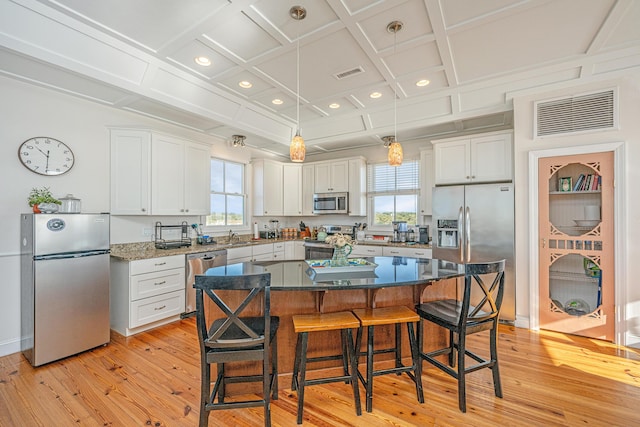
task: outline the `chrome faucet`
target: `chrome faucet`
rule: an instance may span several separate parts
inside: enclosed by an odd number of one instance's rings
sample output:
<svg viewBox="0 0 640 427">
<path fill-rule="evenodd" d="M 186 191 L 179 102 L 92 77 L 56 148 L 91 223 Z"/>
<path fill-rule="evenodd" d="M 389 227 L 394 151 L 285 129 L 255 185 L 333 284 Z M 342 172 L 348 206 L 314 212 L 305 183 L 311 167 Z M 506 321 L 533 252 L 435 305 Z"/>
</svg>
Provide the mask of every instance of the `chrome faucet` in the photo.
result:
<svg viewBox="0 0 640 427">
<path fill-rule="evenodd" d="M 239 240 L 239 239 L 238 235 L 231 230 L 229 230 L 229 243 L 233 243 L 233 241 L 235 238 L 238 242 Z"/>
</svg>

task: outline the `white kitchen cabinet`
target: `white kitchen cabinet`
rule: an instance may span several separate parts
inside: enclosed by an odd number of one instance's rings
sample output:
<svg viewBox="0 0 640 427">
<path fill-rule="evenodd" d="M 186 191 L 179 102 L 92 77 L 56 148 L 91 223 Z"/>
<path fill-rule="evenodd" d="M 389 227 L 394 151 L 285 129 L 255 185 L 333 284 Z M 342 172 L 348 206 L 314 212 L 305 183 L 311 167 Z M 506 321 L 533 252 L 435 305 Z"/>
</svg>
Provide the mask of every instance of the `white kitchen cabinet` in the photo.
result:
<svg viewBox="0 0 640 427">
<path fill-rule="evenodd" d="M 339 160 L 341 161 L 319 162 L 315 163 L 314 183 L 315 193 L 340 192 L 349 192 L 349 184 L 348 180 L 349 176 L 349 160 Z"/>
<path fill-rule="evenodd" d="M 435 164 L 435 183 L 439 185 L 505 181 L 509 181 L 513 179 L 512 138 L 512 132 L 495 132 L 479 135 L 433 141 Z"/>
<path fill-rule="evenodd" d="M 313 195 L 315 191 L 314 182 L 315 184 L 315 165 L 311 164 L 306 164 L 302 166 L 302 208 L 303 216 L 309 216 L 313 215 Z"/>
<path fill-rule="evenodd" d="M 286 258 L 286 253 L 285 255 L 286 249 L 285 250 L 286 242 L 282 241 L 278 241 L 273 244 L 273 258 L 271 259 L 278 261 L 284 261 Z"/>
<path fill-rule="evenodd" d="M 259 159 L 252 162 L 253 170 L 253 216 L 283 216 L 283 164 L 281 163 L 266 159 Z"/>
<path fill-rule="evenodd" d="M 111 263 L 110 298 L 110 310 L 111 328 L 125 336 L 129 336 L 163 324 L 178 320 L 185 309 L 185 259 L 184 254 L 164 257 L 130 261 L 112 258 Z"/>
<path fill-rule="evenodd" d="M 349 256 L 350 258 L 359 257 L 365 257 L 382 256 L 383 252 L 383 246 L 367 245 L 362 244 L 360 245 L 356 245 L 352 247 L 352 251 Z"/>
<path fill-rule="evenodd" d="M 423 258 L 430 259 L 432 256 L 432 250 L 428 248 L 416 248 L 408 246 L 406 247 L 394 247 L 391 246 L 387 247 L 383 247 L 382 256 L 397 256 L 404 257 Z"/>
<path fill-rule="evenodd" d="M 120 129 L 111 129 L 111 214 L 118 215 L 207 215 L 209 211 L 210 155 L 208 146 L 185 141 L 171 136 L 144 130 Z"/>
<path fill-rule="evenodd" d="M 289 241 L 285 242 L 285 260 L 305 260 L 305 252 L 304 241 L 300 240 L 295 240 L 293 241 Z"/>
<path fill-rule="evenodd" d="M 298 164 L 285 164 L 283 166 L 283 214 L 286 216 L 299 216 L 303 215 L 303 192 L 302 165 Z"/>
<path fill-rule="evenodd" d="M 122 130 L 112 129 L 110 133 L 111 145 L 111 156 L 110 179 L 111 186 L 110 203 L 110 213 L 114 215 L 149 215 L 151 206 L 150 182 L 151 178 L 151 133 L 144 131 Z"/>
<path fill-rule="evenodd" d="M 227 248 L 227 265 L 231 264 L 243 262 L 247 262 L 252 260 L 252 250 L 251 246 L 244 246 L 240 247 L 232 248 Z"/>
<path fill-rule="evenodd" d="M 420 153 L 420 214 L 424 216 L 428 216 L 432 215 L 432 194 L 435 183 L 435 176 L 433 156 L 433 150 L 422 150 Z"/>
<path fill-rule="evenodd" d="M 349 216 L 366 216 L 366 164 L 364 158 L 358 158 L 348 160 L 348 189 L 349 195 L 348 206 Z"/>
<path fill-rule="evenodd" d="M 205 215 L 209 213 L 210 175 L 210 162 L 209 147 L 184 141 L 170 136 L 158 134 L 152 136 L 152 214 L 157 215 Z"/>
</svg>

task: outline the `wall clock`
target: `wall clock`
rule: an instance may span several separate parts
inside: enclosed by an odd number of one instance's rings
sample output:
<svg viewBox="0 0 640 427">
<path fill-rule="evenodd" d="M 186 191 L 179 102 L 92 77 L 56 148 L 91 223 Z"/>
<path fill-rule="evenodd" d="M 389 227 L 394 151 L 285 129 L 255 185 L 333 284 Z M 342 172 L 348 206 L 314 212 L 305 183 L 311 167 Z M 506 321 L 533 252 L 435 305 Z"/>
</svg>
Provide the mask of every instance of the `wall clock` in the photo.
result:
<svg viewBox="0 0 640 427">
<path fill-rule="evenodd" d="M 74 155 L 71 149 L 64 143 L 58 140 L 47 137 L 35 137 L 29 139 L 21 144 L 18 151 L 18 155 L 21 162 L 25 167 L 35 173 L 47 176 L 52 176 L 64 174 L 71 169 L 74 164 Z"/>
</svg>

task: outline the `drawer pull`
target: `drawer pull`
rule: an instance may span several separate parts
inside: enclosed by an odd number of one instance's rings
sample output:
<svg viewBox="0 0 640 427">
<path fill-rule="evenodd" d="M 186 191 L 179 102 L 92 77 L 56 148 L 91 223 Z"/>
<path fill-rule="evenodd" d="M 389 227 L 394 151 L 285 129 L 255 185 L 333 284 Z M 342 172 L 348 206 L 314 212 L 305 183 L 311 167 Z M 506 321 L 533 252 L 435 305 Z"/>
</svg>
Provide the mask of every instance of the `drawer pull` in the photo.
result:
<svg viewBox="0 0 640 427">
<path fill-rule="evenodd" d="M 157 311 L 162 310 L 166 308 L 166 305 L 165 305 L 158 307 L 155 308 L 153 309 Z"/>
<path fill-rule="evenodd" d="M 155 286 L 166 284 L 166 281 L 163 281 L 159 282 L 155 282 L 154 285 Z"/>
<path fill-rule="evenodd" d="M 156 263 L 153 265 L 158 266 L 166 265 L 166 262 L 161 262 L 163 263 Z"/>
</svg>

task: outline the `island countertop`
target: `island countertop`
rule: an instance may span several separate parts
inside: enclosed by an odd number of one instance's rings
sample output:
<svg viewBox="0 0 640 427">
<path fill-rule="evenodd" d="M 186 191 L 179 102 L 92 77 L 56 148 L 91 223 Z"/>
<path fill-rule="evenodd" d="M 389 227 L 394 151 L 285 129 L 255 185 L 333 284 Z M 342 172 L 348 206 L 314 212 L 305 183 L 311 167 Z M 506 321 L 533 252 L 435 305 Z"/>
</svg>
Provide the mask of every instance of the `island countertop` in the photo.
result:
<svg viewBox="0 0 640 427">
<path fill-rule="evenodd" d="M 361 259 L 376 265 L 369 267 L 332 268 L 328 267 L 314 269 L 305 261 L 278 261 L 246 262 L 211 268 L 202 275 L 196 277 L 196 280 L 206 280 L 206 276 L 232 276 L 271 273 L 271 291 L 285 290 L 290 291 L 302 290 L 311 291 L 334 290 L 369 289 L 426 284 L 464 275 L 464 266 L 446 261 L 435 259 L 423 259 L 404 257 L 393 257 L 381 256 Z"/>
</svg>

